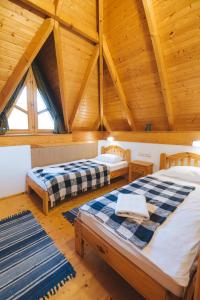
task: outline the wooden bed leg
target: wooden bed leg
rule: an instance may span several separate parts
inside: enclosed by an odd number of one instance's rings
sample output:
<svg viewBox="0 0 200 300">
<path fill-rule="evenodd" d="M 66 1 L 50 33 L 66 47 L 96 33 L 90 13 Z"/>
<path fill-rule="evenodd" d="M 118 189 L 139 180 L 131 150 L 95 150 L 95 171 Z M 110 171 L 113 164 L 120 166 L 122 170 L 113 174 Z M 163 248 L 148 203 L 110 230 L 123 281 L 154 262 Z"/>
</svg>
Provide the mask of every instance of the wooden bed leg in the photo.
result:
<svg viewBox="0 0 200 300">
<path fill-rule="evenodd" d="M 28 178 L 26 178 L 26 190 L 27 194 L 31 194 L 31 187 L 29 185 Z"/>
<path fill-rule="evenodd" d="M 43 213 L 46 215 L 48 215 L 49 209 L 48 207 L 49 199 L 48 193 L 46 191 L 45 196 L 43 199 Z"/>
<path fill-rule="evenodd" d="M 79 220 L 76 220 L 75 223 L 75 249 L 78 254 L 82 257 L 84 257 L 84 240 L 82 239 L 81 230 L 81 225 Z"/>
<path fill-rule="evenodd" d="M 197 270 L 195 283 L 194 290 L 194 300 L 199 300 L 200 298 L 200 254 L 198 260 L 198 265 Z"/>
</svg>

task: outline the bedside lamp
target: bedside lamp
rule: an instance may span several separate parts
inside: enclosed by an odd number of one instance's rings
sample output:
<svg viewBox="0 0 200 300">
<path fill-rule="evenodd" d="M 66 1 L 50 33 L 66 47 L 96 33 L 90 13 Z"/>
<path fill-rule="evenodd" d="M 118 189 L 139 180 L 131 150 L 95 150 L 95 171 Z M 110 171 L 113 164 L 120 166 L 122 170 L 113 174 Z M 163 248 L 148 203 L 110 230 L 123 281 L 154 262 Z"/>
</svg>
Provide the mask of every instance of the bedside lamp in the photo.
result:
<svg viewBox="0 0 200 300">
<path fill-rule="evenodd" d="M 194 140 L 192 143 L 192 147 L 200 148 L 200 140 Z"/>
<path fill-rule="evenodd" d="M 114 141 L 114 137 L 110 136 L 108 138 L 107 136 L 107 141 L 111 142 Z"/>
</svg>

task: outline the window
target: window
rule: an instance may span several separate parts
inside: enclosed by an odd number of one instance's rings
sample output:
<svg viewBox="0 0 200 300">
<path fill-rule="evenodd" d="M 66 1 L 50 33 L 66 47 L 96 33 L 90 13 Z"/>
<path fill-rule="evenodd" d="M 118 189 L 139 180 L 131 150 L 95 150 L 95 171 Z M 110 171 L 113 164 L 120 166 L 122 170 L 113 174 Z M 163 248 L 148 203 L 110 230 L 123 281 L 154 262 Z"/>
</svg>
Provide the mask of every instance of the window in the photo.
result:
<svg viewBox="0 0 200 300">
<path fill-rule="evenodd" d="M 11 132 L 28 132 L 32 133 L 34 132 L 49 131 L 53 131 L 54 127 L 54 122 L 42 96 L 37 88 L 36 84 L 31 68 L 28 73 L 27 77 L 21 92 L 18 96 L 12 108 L 8 114 L 8 120 L 9 128 Z"/>
<path fill-rule="evenodd" d="M 52 118 L 47 108 L 39 91 L 37 89 L 37 105 L 38 123 L 38 129 L 41 130 L 45 130 L 49 129 L 53 130 L 54 128 L 54 123 Z"/>
</svg>

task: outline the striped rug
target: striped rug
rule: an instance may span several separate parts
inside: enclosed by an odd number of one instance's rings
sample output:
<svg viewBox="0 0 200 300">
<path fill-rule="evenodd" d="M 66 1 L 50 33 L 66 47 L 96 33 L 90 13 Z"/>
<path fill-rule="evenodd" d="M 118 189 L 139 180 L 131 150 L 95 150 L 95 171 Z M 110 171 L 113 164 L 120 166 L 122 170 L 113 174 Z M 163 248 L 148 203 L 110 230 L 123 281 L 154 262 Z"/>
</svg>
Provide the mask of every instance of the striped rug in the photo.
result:
<svg viewBox="0 0 200 300">
<path fill-rule="evenodd" d="M 79 207 L 81 206 L 77 207 L 76 207 L 71 210 L 67 211 L 63 213 L 62 213 L 65 219 L 71 223 L 73 226 L 74 224 L 74 222 L 79 212 Z"/>
<path fill-rule="evenodd" d="M 39 225 L 30 211 L 25 211 L 21 213 L 0 221 L 0 300 L 7 300 L 12 299 L 31 300 L 44 299 L 55 293 L 65 282 L 71 278 L 75 277 L 75 272 L 72 266 L 56 247 L 51 239 L 46 233 L 43 228 Z"/>
</svg>

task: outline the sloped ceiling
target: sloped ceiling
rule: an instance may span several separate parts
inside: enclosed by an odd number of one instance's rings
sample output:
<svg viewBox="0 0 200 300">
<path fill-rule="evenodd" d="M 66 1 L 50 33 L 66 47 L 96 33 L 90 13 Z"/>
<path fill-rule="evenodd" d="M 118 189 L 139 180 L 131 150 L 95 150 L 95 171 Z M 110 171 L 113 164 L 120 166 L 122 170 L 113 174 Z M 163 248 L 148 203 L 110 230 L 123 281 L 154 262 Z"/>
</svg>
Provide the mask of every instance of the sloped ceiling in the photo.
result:
<svg viewBox="0 0 200 300">
<path fill-rule="evenodd" d="M 158 0 L 147 1 L 143 0 L 104 0 L 104 13 L 103 32 L 112 62 L 110 67 L 104 53 L 103 82 L 103 105 L 104 117 L 111 130 L 124 131 L 138 130 L 143 131 L 148 123 L 152 123 L 152 129 L 156 131 L 175 130 L 200 130 L 200 30 L 199 24 L 200 16 L 200 1 L 190 0 L 177 1 L 171 0 L 162 1 Z M 69 131 L 84 130 L 98 130 L 100 123 L 100 96 L 99 63 L 97 55 L 89 77 L 87 76 L 98 42 L 98 0 L 65 0 L 61 1 L 53 0 L 49 1 L 21 0 L 5 0 L 0 2 L 0 93 L 12 75 L 19 61 L 46 18 L 50 17 L 54 25 L 58 24 L 58 34 L 59 46 L 52 33 L 42 47 L 37 57 L 43 72 L 54 93 L 57 104 L 62 111 Z M 145 3 L 151 3 L 150 18 L 145 10 Z M 133 127 L 130 123 L 130 116 L 134 123 Z M 151 30 L 151 21 L 153 22 L 153 34 Z"/>
<path fill-rule="evenodd" d="M 0 2 L 0 92 L 12 73 L 18 62 L 24 53 L 26 48 L 34 36 L 44 20 L 44 18 L 41 14 L 33 12 L 33 10 L 22 3 L 21 2 L 19 7 L 19 1 L 14 1 L 4 0 Z"/>
<path fill-rule="evenodd" d="M 117 70 L 130 108 L 135 121 L 137 130 L 144 130 L 147 123 L 151 123 L 154 130 L 167 130 L 169 128 L 163 94 L 161 88 L 161 84 L 149 30 L 142 1 L 134 0 L 104 0 L 104 33 Z M 200 74 L 200 29 L 199 25 L 200 17 L 200 1 L 190 0 L 179 1 L 167 0 L 163 1 L 157 0 L 152 0 L 152 7 L 159 36 L 162 54 L 164 59 L 165 69 L 174 121 L 172 130 L 200 130 L 200 86 L 199 82 Z M 124 120 L 118 110 L 114 111 L 111 107 L 119 107 L 119 102 L 112 88 L 112 84 L 109 80 L 104 86 L 104 103 L 106 103 L 105 114 L 110 121 L 113 130 L 125 129 Z M 105 81 L 108 75 L 105 72 Z"/>
</svg>

